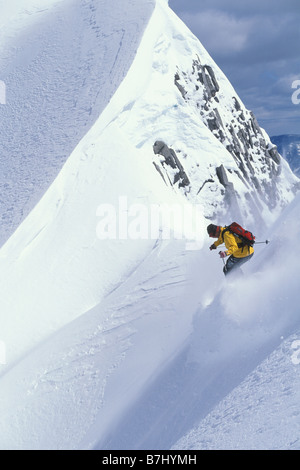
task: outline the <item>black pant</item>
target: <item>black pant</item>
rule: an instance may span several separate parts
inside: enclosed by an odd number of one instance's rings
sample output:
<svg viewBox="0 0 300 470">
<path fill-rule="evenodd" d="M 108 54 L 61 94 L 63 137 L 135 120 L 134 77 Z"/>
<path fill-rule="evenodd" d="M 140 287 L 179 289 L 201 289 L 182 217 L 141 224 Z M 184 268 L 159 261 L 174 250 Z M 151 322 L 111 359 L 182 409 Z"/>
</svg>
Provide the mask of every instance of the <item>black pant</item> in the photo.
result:
<svg viewBox="0 0 300 470">
<path fill-rule="evenodd" d="M 252 254 L 242 258 L 237 258 L 232 255 L 229 257 L 223 269 L 224 274 L 227 275 L 233 271 L 241 271 L 240 268 L 240 266 L 251 259 L 254 253 L 252 253 Z"/>
</svg>

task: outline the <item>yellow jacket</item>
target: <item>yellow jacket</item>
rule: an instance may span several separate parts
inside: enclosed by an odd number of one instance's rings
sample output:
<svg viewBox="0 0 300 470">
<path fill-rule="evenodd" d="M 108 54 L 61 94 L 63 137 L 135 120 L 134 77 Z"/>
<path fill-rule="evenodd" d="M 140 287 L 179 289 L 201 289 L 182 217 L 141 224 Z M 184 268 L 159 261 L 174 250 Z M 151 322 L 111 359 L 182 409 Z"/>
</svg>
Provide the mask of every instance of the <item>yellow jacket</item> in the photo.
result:
<svg viewBox="0 0 300 470">
<path fill-rule="evenodd" d="M 216 247 L 224 243 L 227 250 L 225 252 L 227 257 L 228 256 L 232 255 L 237 258 L 243 258 L 252 254 L 254 251 L 253 247 L 249 246 L 239 247 L 238 244 L 242 243 L 242 240 L 237 236 L 228 231 L 225 232 L 223 238 L 223 232 L 225 229 L 225 227 L 220 227 L 220 234 L 218 240 L 213 243 Z"/>
</svg>

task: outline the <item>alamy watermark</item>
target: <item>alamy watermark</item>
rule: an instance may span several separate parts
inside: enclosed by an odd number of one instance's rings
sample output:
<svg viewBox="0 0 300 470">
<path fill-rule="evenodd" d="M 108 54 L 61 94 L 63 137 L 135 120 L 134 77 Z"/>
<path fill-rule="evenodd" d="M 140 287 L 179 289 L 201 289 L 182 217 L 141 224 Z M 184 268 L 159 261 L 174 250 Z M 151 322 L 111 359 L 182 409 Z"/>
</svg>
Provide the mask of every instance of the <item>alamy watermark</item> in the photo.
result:
<svg viewBox="0 0 300 470">
<path fill-rule="evenodd" d="M 5 105 L 6 103 L 6 87 L 5 83 L 1 80 L 0 81 L 0 105 Z"/>
<path fill-rule="evenodd" d="M 99 239 L 123 240 L 128 239 L 135 240 L 160 239 L 170 239 L 185 240 L 187 250 L 197 250 L 201 244 L 203 229 L 203 218 L 200 204 L 181 204 L 177 203 L 169 204 L 165 203 L 161 204 L 149 204 L 135 203 L 129 204 L 127 196 L 120 196 L 116 205 L 109 203 L 100 204 L 97 209 L 96 214 L 99 219 L 96 229 L 97 235 Z"/>
<path fill-rule="evenodd" d="M 0 342 L 0 365 L 5 365 L 6 363 L 6 346 L 5 342 L 1 341 Z"/>
<path fill-rule="evenodd" d="M 300 80 L 294 80 L 292 84 L 292 88 L 295 89 L 295 90 L 292 95 L 292 103 L 296 105 L 300 104 Z"/>
</svg>

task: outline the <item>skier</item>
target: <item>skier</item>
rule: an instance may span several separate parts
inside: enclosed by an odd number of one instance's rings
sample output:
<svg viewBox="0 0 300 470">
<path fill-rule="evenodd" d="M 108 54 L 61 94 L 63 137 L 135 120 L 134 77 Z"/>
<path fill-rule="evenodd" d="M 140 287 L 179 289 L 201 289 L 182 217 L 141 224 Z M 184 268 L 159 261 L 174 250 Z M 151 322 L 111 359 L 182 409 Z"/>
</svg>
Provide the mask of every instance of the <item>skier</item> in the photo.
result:
<svg viewBox="0 0 300 470">
<path fill-rule="evenodd" d="M 213 250 L 223 243 L 225 243 L 226 251 L 220 251 L 219 254 L 222 259 L 229 256 L 226 263 L 223 269 L 225 276 L 233 271 L 239 270 L 241 274 L 240 266 L 251 259 L 254 253 L 253 247 L 245 244 L 240 238 L 225 227 L 218 226 L 213 224 L 207 225 L 207 231 L 210 237 L 218 239 L 209 247 L 211 251 Z"/>
</svg>

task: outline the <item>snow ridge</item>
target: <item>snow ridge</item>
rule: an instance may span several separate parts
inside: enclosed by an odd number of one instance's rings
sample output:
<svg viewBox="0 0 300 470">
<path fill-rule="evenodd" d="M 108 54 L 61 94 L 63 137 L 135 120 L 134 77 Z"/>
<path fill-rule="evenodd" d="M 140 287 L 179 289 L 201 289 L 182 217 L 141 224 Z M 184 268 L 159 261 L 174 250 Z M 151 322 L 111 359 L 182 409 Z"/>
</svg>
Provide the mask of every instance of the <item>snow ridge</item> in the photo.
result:
<svg viewBox="0 0 300 470">
<path fill-rule="evenodd" d="M 194 448 L 299 448 L 299 423 L 296 405 L 299 400 L 299 368 L 297 349 L 299 330 L 299 269 L 293 246 L 300 235 L 299 196 L 293 197 L 298 180 L 285 164 L 271 155 L 267 137 L 261 130 L 268 153 L 258 164 L 251 153 L 241 180 L 241 159 L 228 150 L 230 131 L 224 146 L 219 130 L 209 129 L 209 113 L 219 114 L 224 127 L 234 105 L 232 88 L 198 41 L 169 8 L 166 1 L 132 0 L 121 2 L 52 1 L 41 7 L 40 0 L 32 0 L 14 9 L 7 7 L 6 16 L 14 19 L 3 33 L 1 60 L 8 65 L 5 81 L 20 106 L 21 126 L 16 127 L 9 91 L 8 104 L 1 108 L 6 156 L 14 134 L 14 168 L 7 164 L 7 184 L 14 187 L 28 171 L 20 165 L 20 148 L 33 153 L 35 159 L 48 154 L 35 179 L 41 182 L 41 193 L 35 189 L 29 206 L 32 210 L 20 225 L 20 208 L 24 208 L 24 199 L 17 205 L 3 237 L 18 227 L 0 251 L 1 294 L 0 299 L 1 344 L 6 347 L 6 364 L 0 364 L 0 449 L 135 449 Z M 209 249 L 206 228 L 209 218 L 221 223 L 234 213 L 225 196 L 229 188 L 236 196 L 240 212 L 247 215 L 247 190 L 253 199 L 253 176 L 261 178 L 255 205 L 260 208 L 268 228 L 276 220 L 269 233 L 252 213 L 248 217 L 255 235 L 272 239 L 269 245 L 258 245 L 242 279 L 224 280 L 221 261 Z M 144 221 L 132 210 L 145 210 L 152 204 L 181 206 L 199 202 L 197 245 L 187 244 L 187 238 L 163 237 L 164 221 L 155 238 L 138 236 L 138 226 Z M 137 237 L 100 237 L 97 231 L 103 208 L 119 208 L 120 197 L 127 198 L 126 220 L 135 222 Z M 198 110 L 199 96 L 193 100 L 196 73 L 202 73 L 202 92 L 218 84 L 215 96 L 203 98 L 208 107 L 204 116 Z M 175 167 L 168 167 L 165 156 L 153 151 L 154 142 L 164 142 L 171 153 Z M 24 73 L 28 79 L 27 97 L 36 98 L 28 109 L 22 101 L 20 81 Z M 272 177 L 276 203 L 269 205 L 263 180 L 267 181 Z M 241 113 L 254 122 L 242 107 L 233 111 L 234 124 L 242 126 Z M 191 185 L 182 185 L 177 173 L 183 169 Z M 63 62 L 55 41 L 62 41 L 66 54 Z M 51 178 L 45 169 L 58 155 Z M 246 425 L 247 435 L 236 440 L 237 430 Z M 273 376 L 276 360 L 284 376 Z M 7 199 L 3 220 L 7 222 L 10 203 Z M 266 387 L 271 386 L 273 395 L 270 403 Z M 29 190 L 25 181 L 20 197 Z M 278 216 L 285 204 L 289 204 L 279 220 Z M 36 128 L 44 140 L 37 142 Z M 14 51 L 13 60 L 3 52 Z M 259 174 L 263 166 L 267 174 Z"/>
<path fill-rule="evenodd" d="M 121 8 L 118 1 L 95 1 L 51 0 L 44 2 L 37 0 L 24 1 L 14 0 L 9 5 L 1 7 L 1 17 L 8 19 L 1 31 L 0 63 L 1 79 L 6 85 L 6 106 L 0 106 L 0 165 L 1 169 L 0 186 L 2 197 L 0 203 L 2 217 L 0 240 L 1 246 L 29 213 L 51 184 L 73 150 L 95 122 L 121 83 L 129 69 L 154 6 L 154 0 L 129 0 Z"/>
</svg>

